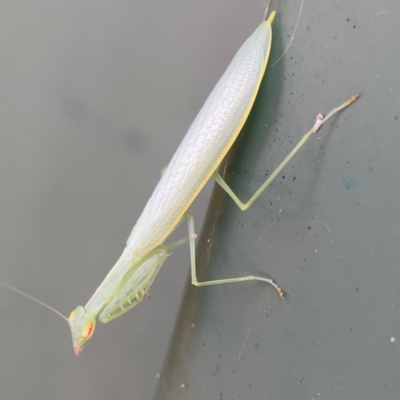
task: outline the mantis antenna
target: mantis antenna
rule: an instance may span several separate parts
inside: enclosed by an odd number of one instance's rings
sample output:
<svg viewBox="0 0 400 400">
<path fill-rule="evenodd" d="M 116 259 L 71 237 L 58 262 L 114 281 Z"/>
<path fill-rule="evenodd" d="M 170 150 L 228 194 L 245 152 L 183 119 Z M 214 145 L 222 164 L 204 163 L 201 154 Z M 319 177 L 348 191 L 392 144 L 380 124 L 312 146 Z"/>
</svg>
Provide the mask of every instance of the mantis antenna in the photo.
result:
<svg viewBox="0 0 400 400">
<path fill-rule="evenodd" d="M 27 298 L 32 300 L 41 305 L 47 308 L 55 313 L 61 317 L 68 322 L 69 322 L 68 318 L 65 316 L 60 312 L 54 308 L 34 297 L 10 285 L 3 281 L 0 281 L 0 285 L 1 285 L 8 288 L 13 291 Z"/>
</svg>

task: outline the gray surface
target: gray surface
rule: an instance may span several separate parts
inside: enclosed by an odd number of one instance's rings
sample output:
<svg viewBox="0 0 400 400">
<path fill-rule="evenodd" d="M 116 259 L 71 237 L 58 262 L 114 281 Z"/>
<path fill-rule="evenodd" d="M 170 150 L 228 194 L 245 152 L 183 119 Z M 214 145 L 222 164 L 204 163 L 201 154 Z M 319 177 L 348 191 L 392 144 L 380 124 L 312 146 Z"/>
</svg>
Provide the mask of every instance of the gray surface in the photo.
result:
<svg viewBox="0 0 400 400">
<path fill-rule="evenodd" d="M 268 71 L 253 112 L 233 155 L 228 160 L 226 178 L 242 199 L 247 199 L 311 125 L 316 114 L 327 111 L 358 91 L 362 93 L 361 99 L 313 138 L 249 212 L 241 213 L 227 196 L 218 188 L 214 192 L 199 245 L 198 258 L 203 280 L 252 274 L 263 274 L 273 277 L 288 293 L 285 301 L 280 300 L 273 288 L 256 283 L 187 289 L 156 395 L 156 399 L 396 399 L 400 391 L 400 382 L 398 378 L 400 329 L 399 314 L 399 184 L 399 64 L 397 23 L 400 10 L 398 1 L 375 2 L 357 1 L 306 2 L 299 27 L 292 45 L 284 59 Z M 291 35 L 299 2 L 278 4 L 279 17 L 276 24 L 271 61 L 283 52 L 282 39 Z"/>
<path fill-rule="evenodd" d="M 234 205 L 219 192 L 211 205 L 198 257 L 211 266 L 207 277 L 227 277 L 256 272 L 274 277 L 288 293 L 287 301 L 280 301 L 273 289 L 256 283 L 200 289 L 189 287 L 175 330 L 169 356 L 165 358 L 178 310 L 188 265 L 188 249 L 177 249 L 166 263 L 151 290 L 152 298 L 107 326 L 100 324 L 79 359 L 73 354 L 68 326 L 49 312 L 5 289 L 0 289 L 0 386 L 3 399 L 82 399 L 149 399 L 157 385 L 156 373 L 161 374 L 158 398 L 285 398 L 394 398 L 398 393 L 398 342 L 391 343 L 389 338 L 399 336 L 397 187 L 398 156 L 399 74 L 398 36 L 394 27 L 400 11 L 398 1 L 376 2 L 306 1 L 298 31 L 286 56 L 269 71 L 236 158 L 231 157 L 227 178 L 243 198 L 247 198 L 311 124 L 316 113 L 327 111 L 354 92 L 362 91 L 362 100 L 339 117 L 333 130 L 327 128 L 311 142 L 284 175 L 247 213 L 237 213 Z M 133 225 L 165 166 L 195 115 L 237 48 L 259 23 L 265 6 L 262 1 L 236 2 L 209 0 L 198 2 L 49 2 L 2 2 L 0 17 L 0 188 L 0 249 L 1 259 L 0 278 L 44 300 L 66 314 L 78 304 L 84 304 L 116 260 Z M 278 58 L 291 36 L 301 2 L 279 1 L 272 60 Z M 193 209 L 200 218 L 208 198 L 203 194 Z"/>
</svg>

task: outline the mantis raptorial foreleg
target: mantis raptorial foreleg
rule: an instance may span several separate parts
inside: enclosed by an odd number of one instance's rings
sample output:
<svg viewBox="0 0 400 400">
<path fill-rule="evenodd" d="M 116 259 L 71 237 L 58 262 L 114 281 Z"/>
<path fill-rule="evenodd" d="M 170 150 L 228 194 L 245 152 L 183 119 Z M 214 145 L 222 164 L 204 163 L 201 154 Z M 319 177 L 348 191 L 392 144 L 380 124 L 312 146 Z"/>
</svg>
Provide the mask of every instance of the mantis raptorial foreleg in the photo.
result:
<svg viewBox="0 0 400 400">
<path fill-rule="evenodd" d="M 338 107 L 333 109 L 327 116 L 322 119 L 318 117 L 313 127 L 306 133 L 295 147 L 286 157 L 269 177 L 246 203 L 243 203 L 226 183 L 218 172 L 214 172 L 213 177 L 215 180 L 226 192 L 233 200 L 242 211 L 247 210 L 276 177 L 305 143 L 312 134 L 317 132 L 321 125 L 334 115 L 355 101 L 356 101 L 359 95 L 354 95 L 347 101 Z"/>
<path fill-rule="evenodd" d="M 195 248 L 195 241 L 196 235 L 194 229 L 194 220 L 193 216 L 190 212 L 186 212 L 185 216 L 186 216 L 188 220 L 189 240 L 190 248 L 191 268 L 192 284 L 196 286 L 205 286 L 221 284 L 228 283 L 240 282 L 244 281 L 255 280 L 266 282 L 272 285 L 277 291 L 280 297 L 284 299 L 284 294 L 282 289 L 271 279 L 256 276 L 252 276 L 252 275 L 236 278 L 225 279 L 209 281 L 202 282 L 198 282 L 197 277 L 196 271 Z"/>
</svg>

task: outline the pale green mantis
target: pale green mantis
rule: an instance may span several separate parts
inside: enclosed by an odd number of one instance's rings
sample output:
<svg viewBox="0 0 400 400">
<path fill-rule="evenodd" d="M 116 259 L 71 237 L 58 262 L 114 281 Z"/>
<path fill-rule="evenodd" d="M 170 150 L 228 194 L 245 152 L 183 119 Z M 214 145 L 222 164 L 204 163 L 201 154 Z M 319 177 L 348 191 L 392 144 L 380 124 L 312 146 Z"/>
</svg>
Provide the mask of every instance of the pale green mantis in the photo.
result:
<svg viewBox="0 0 400 400">
<path fill-rule="evenodd" d="M 192 284 L 202 286 L 253 280 L 263 281 L 272 285 L 283 299 L 283 292 L 277 284 L 270 279 L 256 276 L 248 276 L 204 282 L 198 282 L 196 274 L 194 218 L 188 210 L 193 200 L 212 176 L 243 211 L 249 208 L 307 140 L 327 119 L 356 100 L 358 95 L 354 96 L 323 118 L 319 118 L 313 128 L 303 136 L 299 143 L 255 193 L 246 204 L 241 202 L 218 173 L 217 169 L 243 127 L 254 102 L 266 68 L 271 46 L 272 34 L 271 25 L 276 13 L 272 11 L 267 20 L 262 22 L 252 35 L 246 40 L 209 96 L 174 155 L 131 233 L 123 253 L 85 306 L 78 306 L 71 313 L 68 319 L 71 328 L 74 351 L 78 355 L 86 342 L 93 335 L 96 317 L 104 324 L 121 315 L 140 302 L 148 291 L 163 263 L 168 256 L 169 250 L 187 241 L 186 239 L 164 246 L 165 241 L 181 221 L 186 219 L 188 223 Z"/>
</svg>

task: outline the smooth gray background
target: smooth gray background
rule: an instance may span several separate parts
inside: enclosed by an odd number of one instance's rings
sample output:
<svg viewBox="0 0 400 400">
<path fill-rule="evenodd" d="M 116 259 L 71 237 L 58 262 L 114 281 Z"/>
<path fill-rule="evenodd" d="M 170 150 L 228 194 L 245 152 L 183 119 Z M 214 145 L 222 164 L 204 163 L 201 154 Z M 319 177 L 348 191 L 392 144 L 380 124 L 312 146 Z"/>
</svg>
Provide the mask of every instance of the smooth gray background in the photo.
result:
<svg viewBox="0 0 400 400">
<path fill-rule="evenodd" d="M 397 1 L 306 1 L 296 35 L 285 57 L 268 71 L 254 110 L 234 153 L 228 160 L 226 177 L 243 199 L 248 198 L 311 125 L 317 112 L 326 112 L 359 90 L 363 97 L 331 125 L 325 126 L 250 211 L 241 214 L 224 194 L 216 190 L 199 243 L 199 261 L 205 278 L 230 277 L 252 272 L 275 278 L 287 292 L 287 300 L 281 301 L 272 288 L 256 283 L 196 289 L 188 285 L 180 313 L 181 298 L 189 264 L 187 248 L 177 249 L 164 265 L 151 290 L 152 298 L 108 325 L 98 324 L 95 335 L 78 359 L 73 354 L 68 326 L 54 314 L 5 289 L 0 289 L 0 384 L 2 396 L 8 399 L 137 399 L 158 398 L 301 399 L 396 398 L 398 391 L 399 350 L 398 343 L 400 324 L 398 316 L 399 253 L 398 194 L 399 148 L 399 62 L 397 24 L 400 7 Z M 78 304 L 85 304 L 123 249 L 125 240 L 165 166 L 206 97 L 241 44 L 263 18 L 265 1 L 74 1 L 64 2 L 36 1 L 2 2 L 0 13 L 0 261 L 0 278 L 35 296 L 67 314 Z M 284 0 L 271 5 L 278 10 L 271 61 L 277 60 L 290 40 L 300 9 L 300 0 Z M 193 206 L 199 232 L 210 185 Z M 184 226 L 176 236 L 187 233 Z"/>
</svg>

